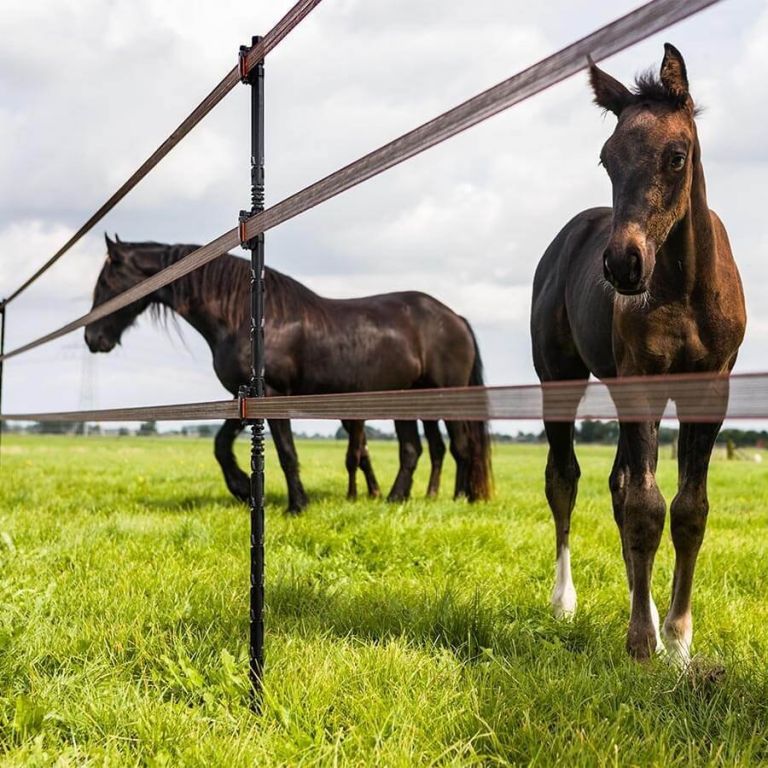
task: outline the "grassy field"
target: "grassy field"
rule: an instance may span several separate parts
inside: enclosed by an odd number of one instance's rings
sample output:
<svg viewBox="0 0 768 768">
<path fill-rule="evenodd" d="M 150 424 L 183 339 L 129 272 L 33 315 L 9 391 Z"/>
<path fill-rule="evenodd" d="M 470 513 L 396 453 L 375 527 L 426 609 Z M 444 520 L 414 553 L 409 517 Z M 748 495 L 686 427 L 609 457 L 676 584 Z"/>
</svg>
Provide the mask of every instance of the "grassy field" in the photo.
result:
<svg viewBox="0 0 768 768">
<path fill-rule="evenodd" d="M 624 656 L 628 603 L 620 554 L 606 488 L 612 453 L 606 448 L 581 448 L 583 478 L 571 542 L 581 610 L 573 622 L 557 623 L 547 611 L 553 565 L 553 529 L 542 491 L 544 447 L 502 446 L 495 451 L 496 499 L 481 505 L 417 499 L 403 505 L 344 501 L 343 443 L 300 443 L 304 479 L 314 503 L 301 518 L 285 517 L 283 484 L 271 448 L 268 460 L 268 665 L 264 714 L 258 718 L 248 711 L 245 670 L 247 615 L 247 514 L 228 498 L 206 439 L 12 437 L 4 439 L 0 488 L 0 765 L 37 766 L 101 765 L 206 766 L 334 765 L 751 765 L 768 762 L 768 463 L 715 461 L 711 481 L 712 513 L 699 565 L 695 604 L 697 672 L 681 676 L 661 660 L 639 666 Z M 654 592 L 662 612 L 668 601 L 673 550 L 667 533 L 658 556 Z M 372 454 L 383 486 L 394 477 L 395 445 L 376 442 Z M 673 490 L 675 467 L 665 451 L 659 474 L 668 500 Z M 416 481 L 419 496 L 427 484 L 424 459 Z M 725 675 L 706 674 L 719 664 Z"/>
</svg>

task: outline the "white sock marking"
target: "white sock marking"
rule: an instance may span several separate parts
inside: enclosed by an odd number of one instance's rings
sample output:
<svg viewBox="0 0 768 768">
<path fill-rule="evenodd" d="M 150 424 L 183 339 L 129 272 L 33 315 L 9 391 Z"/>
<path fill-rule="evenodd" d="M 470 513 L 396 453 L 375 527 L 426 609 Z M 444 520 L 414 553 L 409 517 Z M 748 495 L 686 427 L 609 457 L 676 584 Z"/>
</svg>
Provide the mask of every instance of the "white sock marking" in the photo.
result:
<svg viewBox="0 0 768 768">
<path fill-rule="evenodd" d="M 660 630 L 660 620 L 659 611 L 651 594 L 650 597 L 650 610 L 652 622 L 656 637 L 656 652 L 661 653 L 664 649 L 664 644 L 662 641 Z M 630 611 L 631 615 L 633 604 L 633 590 L 629 590 Z"/>
<path fill-rule="evenodd" d="M 560 550 L 556 564 L 556 576 L 551 601 L 553 612 L 556 618 L 568 618 L 573 616 L 576 610 L 577 600 L 576 591 L 572 580 L 569 549 L 566 545 Z"/>
</svg>

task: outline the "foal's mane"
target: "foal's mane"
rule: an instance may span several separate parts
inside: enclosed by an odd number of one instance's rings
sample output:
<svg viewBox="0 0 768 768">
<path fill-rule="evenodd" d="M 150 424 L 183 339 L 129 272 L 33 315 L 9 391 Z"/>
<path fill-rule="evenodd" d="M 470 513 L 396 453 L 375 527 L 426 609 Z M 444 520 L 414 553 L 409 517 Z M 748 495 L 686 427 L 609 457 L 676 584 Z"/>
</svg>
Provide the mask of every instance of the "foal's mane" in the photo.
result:
<svg viewBox="0 0 768 768">
<path fill-rule="evenodd" d="M 649 102 L 668 105 L 672 107 L 679 108 L 684 107 L 687 101 L 672 93 L 664 84 L 657 73 L 653 69 L 649 69 L 636 76 L 634 85 L 632 91 L 638 102 Z M 696 116 L 700 113 L 700 108 L 694 108 L 693 115 Z"/>
</svg>

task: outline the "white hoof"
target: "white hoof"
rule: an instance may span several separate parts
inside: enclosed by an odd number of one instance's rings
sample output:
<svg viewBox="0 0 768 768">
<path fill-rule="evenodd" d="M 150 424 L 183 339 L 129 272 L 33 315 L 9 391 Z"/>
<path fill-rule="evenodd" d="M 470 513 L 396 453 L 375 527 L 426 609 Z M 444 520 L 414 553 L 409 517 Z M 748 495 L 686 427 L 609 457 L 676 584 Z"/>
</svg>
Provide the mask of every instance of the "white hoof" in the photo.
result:
<svg viewBox="0 0 768 768">
<path fill-rule="evenodd" d="M 570 619 L 575 615 L 577 604 L 576 592 L 571 584 L 569 589 L 563 592 L 553 592 L 551 602 L 553 614 L 557 619 Z"/>
<path fill-rule="evenodd" d="M 690 620 L 684 624 L 683 630 L 675 629 L 665 623 L 663 630 L 663 643 L 668 660 L 676 667 L 682 670 L 688 667 L 691 661 L 692 629 L 692 624 Z"/>
</svg>

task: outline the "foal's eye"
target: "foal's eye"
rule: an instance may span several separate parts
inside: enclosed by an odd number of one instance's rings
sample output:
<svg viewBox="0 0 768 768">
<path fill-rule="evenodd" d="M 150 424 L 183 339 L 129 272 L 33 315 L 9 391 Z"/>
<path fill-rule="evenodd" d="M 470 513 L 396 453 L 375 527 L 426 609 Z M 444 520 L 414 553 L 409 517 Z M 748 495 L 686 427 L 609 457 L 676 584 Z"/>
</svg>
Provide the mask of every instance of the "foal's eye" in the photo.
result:
<svg viewBox="0 0 768 768">
<path fill-rule="evenodd" d="M 684 168 L 686 159 L 686 155 L 681 153 L 677 153 L 672 156 L 670 163 L 670 168 L 675 171 L 680 171 Z"/>
</svg>

